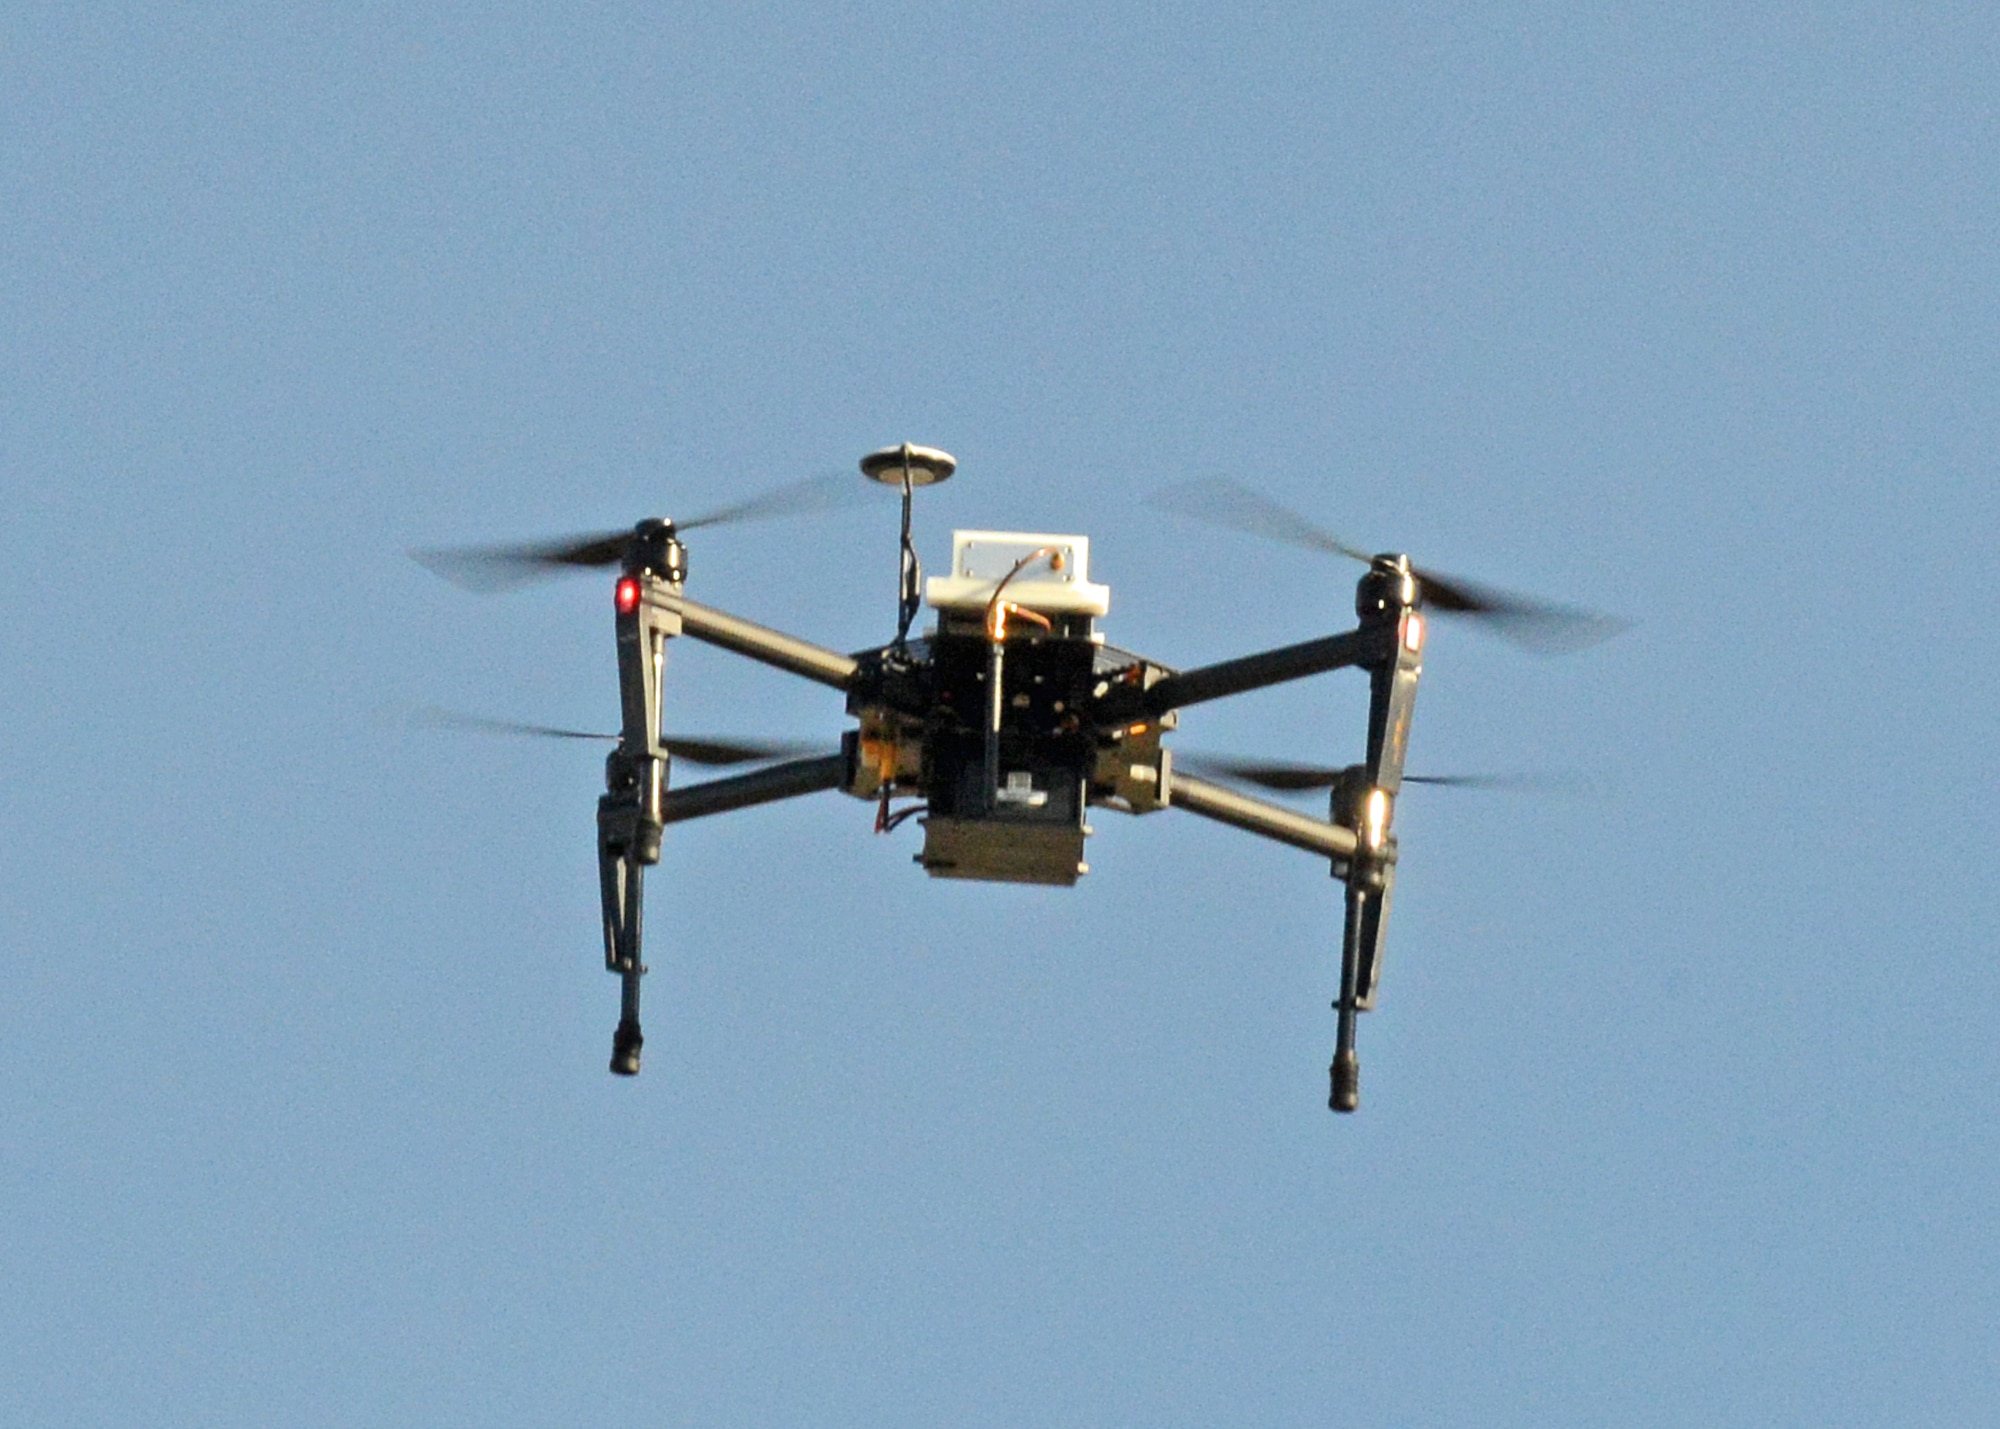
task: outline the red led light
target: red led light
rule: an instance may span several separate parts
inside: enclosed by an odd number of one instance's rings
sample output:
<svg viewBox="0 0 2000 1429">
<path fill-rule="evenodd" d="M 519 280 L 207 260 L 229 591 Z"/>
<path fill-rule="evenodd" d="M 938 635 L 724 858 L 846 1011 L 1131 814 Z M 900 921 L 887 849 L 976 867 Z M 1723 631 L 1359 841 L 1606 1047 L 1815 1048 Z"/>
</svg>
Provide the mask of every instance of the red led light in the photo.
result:
<svg viewBox="0 0 2000 1429">
<path fill-rule="evenodd" d="M 626 577 L 618 581 L 615 590 L 615 605 L 619 614 L 629 614 L 636 610 L 640 602 L 640 587 L 637 579 Z"/>
</svg>

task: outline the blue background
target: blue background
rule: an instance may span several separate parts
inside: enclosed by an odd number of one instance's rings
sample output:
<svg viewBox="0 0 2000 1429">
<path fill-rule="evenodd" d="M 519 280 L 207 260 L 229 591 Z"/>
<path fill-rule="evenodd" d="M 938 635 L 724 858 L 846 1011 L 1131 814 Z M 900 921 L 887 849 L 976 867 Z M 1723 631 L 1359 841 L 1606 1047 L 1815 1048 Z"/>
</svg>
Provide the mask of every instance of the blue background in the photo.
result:
<svg viewBox="0 0 2000 1429">
<path fill-rule="evenodd" d="M 2000 19 L 1977 5 L 803 6 L 773 1 L 713 9 L 617 5 L 13 6 L 0 31 L 0 1419 L 20 1424 L 1967 1424 L 2000 1416 L 1993 722 Z M 1312 858 L 1177 815 L 1095 818 L 1091 875 L 1071 893 L 928 882 L 860 804 L 828 795 L 675 831 L 651 892 L 646 1074 L 605 1075 L 617 984 L 600 970 L 592 833 L 600 751 L 412 729 L 419 704 L 603 729 L 617 717 L 607 581 L 470 597 L 408 561 L 408 547 L 557 534 L 716 505 L 907 438 L 953 450 L 961 475 L 919 501 L 920 549 L 936 569 L 953 525 L 1088 533 L 1113 641 L 1188 665 L 1344 625 L 1353 570 L 1158 515 L 1143 498 L 1176 479 L 1230 472 L 1365 545 L 1636 619 L 1620 640 L 1552 662 L 1441 624 L 1429 648 L 1411 767 L 1574 775 L 1547 794 L 1410 792 L 1382 1009 L 1362 1022 L 1363 1112 L 1326 1113 L 1338 892 Z M 844 649 L 886 639 L 894 607 L 894 500 L 695 540 L 691 595 Z M 1333 676 L 1187 714 L 1181 746 L 1341 763 L 1359 751 L 1362 682 Z M 828 739 L 844 724 L 832 693 L 685 644 L 670 675 L 671 728 Z"/>
</svg>

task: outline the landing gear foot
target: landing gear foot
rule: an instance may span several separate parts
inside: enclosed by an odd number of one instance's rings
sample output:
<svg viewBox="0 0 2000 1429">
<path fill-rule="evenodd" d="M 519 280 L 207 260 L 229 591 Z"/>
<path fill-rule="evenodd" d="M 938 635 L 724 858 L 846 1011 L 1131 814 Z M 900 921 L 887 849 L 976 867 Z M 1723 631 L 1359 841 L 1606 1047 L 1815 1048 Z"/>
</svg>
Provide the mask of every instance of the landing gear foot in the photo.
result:
<svg viewBox="0 0 2000 1429">
<path fill-rule="evenodd" d="M 632 1019 L 620 1020 L 614 1035 L 614 1045 L 609 1070 L 614 1074 L 624 1076 L 635 1076 L 639 1073 L 643 1038 L 639 1024 Z"/>
<path fill-rule="evenodd" d="M 1329 1105 L 1331 1110 L 1341 1113 L 1351 1113 L 1357 1110 L 1359 1098 L 1359 1062 L 1355 1052 L 1348 1050 L 1337 1055 L 1330 1068 L 1331 1090 Z"/>
</svg>

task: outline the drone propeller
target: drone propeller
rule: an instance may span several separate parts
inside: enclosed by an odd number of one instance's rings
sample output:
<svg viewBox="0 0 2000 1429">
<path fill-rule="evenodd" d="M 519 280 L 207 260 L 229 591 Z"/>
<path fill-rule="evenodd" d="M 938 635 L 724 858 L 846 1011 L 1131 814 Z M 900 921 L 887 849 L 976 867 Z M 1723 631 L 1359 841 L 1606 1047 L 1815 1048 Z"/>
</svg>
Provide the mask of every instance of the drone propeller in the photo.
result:
<svg viewBox="0 0 2000 1429">
<path fill-rule="evenodd" d="M 1333 788 L 1347 772 L 1344 768 L 1176 753 L 1175 764 L 1196 771 L 1234 779 L 1281 792 L 1302 792 Z M 1434 775 L 1404 774 L 1402 783 L 1485 790 L 1507 790 L 1549 792 L 1562 788 L 1562 781 L 1550 777 L 1525 774 L 1501 775 Z"/>
<path fill-rule="evenodd" d="M 1627 628 L 1627 622 L 1575 607 L 1544 602 L 1419 566 L 1414 569 L 1427 607 L 1437 612 L 1480 618 L 1495 633 L 1523 647 L 1543 653 L 1560 653 L 1581 649 L 1605 640 Z M 1372 557 L 1263 495 L 1223 476 L 1180 483 L 1149 498 L 1157 508 L 1213 525 L 1331 555 L 1372 563 Z"/>
<path fill-rule="evenodd" d="M 635 534 L 631 528 L 537 542 L 495 546 L 412 551 L 412 557 L 434 573 L 466 589 L 482 592 L 501 591 L 568 571 L 617 565 L 623 560 Z M 834 510 L 866 500 L 866 490 L 844 474 L 832 473 L 804 479 L 672 524 L 676 532 Z"/>
<path fill-rule="evenodd" d="M 821 748 L 792 742 L 731 740 L 673 736 L 660 741 L 670 754 L 689 763 L 706 766 L 725 766 L 768 761 L 818 752 Z M 617 735 L 488 718 L 436 707 L 424 707 L 414 712 L 412 722 L 422 727 L 461 730 L 502 735 L 615 742 Z"/>
</svg>

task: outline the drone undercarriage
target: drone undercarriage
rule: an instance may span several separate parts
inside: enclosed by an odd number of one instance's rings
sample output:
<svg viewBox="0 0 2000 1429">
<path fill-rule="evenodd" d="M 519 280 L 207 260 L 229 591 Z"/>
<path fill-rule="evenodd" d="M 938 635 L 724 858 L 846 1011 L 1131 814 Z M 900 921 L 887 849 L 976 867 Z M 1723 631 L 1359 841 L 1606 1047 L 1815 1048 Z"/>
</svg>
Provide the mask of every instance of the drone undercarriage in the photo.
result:
<svg viewBox="0 0 2000 1429">
<path fill-rule="evenodd" d="M 925 841 L 917 860 L 932 876 L 1068 886 L 1088 869 L 1082 857 L 1091 806 L 1140 815 L 1174 807 L 1323 856 L 1346 888 L 1339 1017 L 1329 1105 L 1346 1112 L 1359 1105 L 1353 1018 L 1374 1005 L 1397 849 L 1389 825 L 1400 784 L 1425 630 L 1417 584 L 1404 557 L 1377 557 L 1359 584 L 1354 631 L 1182 672 L 1105 644 L 1091 627 L 1104 597 L 1081 578 L 1082 538 L 1004 537 L 1016 546 L 1040 542 L 1003 577 L 961 571 L 932 587 L 941 622 L 935 632 L 848 656 L 715 610 L 685 597 L 686 551 L 669 523 L 644 522 L 629 540 L 615 597 L 624 730 L 609 760 L 598 820 L 606 963 L 624 985 L 611 1071 L 636 1074 L 643 1040 L 639 1020 L 644 869 L 659 862 L 665 825 L 800 795 L 835 789 L 878 803 L 877 829 L 893 827 L 892 798 L 922 799 Z M 1370 673 L 1371 695 L 1366 757 L 1336 784 L 1325 821 L 1177 771 L 1161 739 L 1183 707 L 1351 665 Z M 675 789 L 660 717 L 666 642 L 685 635 L 842 691 L 857 723 L 837 751 Z M 1069 587 L 1034 603 L 1002 600 L 1009 581 L 1038 559 L 1059 573 Z M 984 610 L 937 598 L 951 580 L 975 581 Z"/>
</svg>

